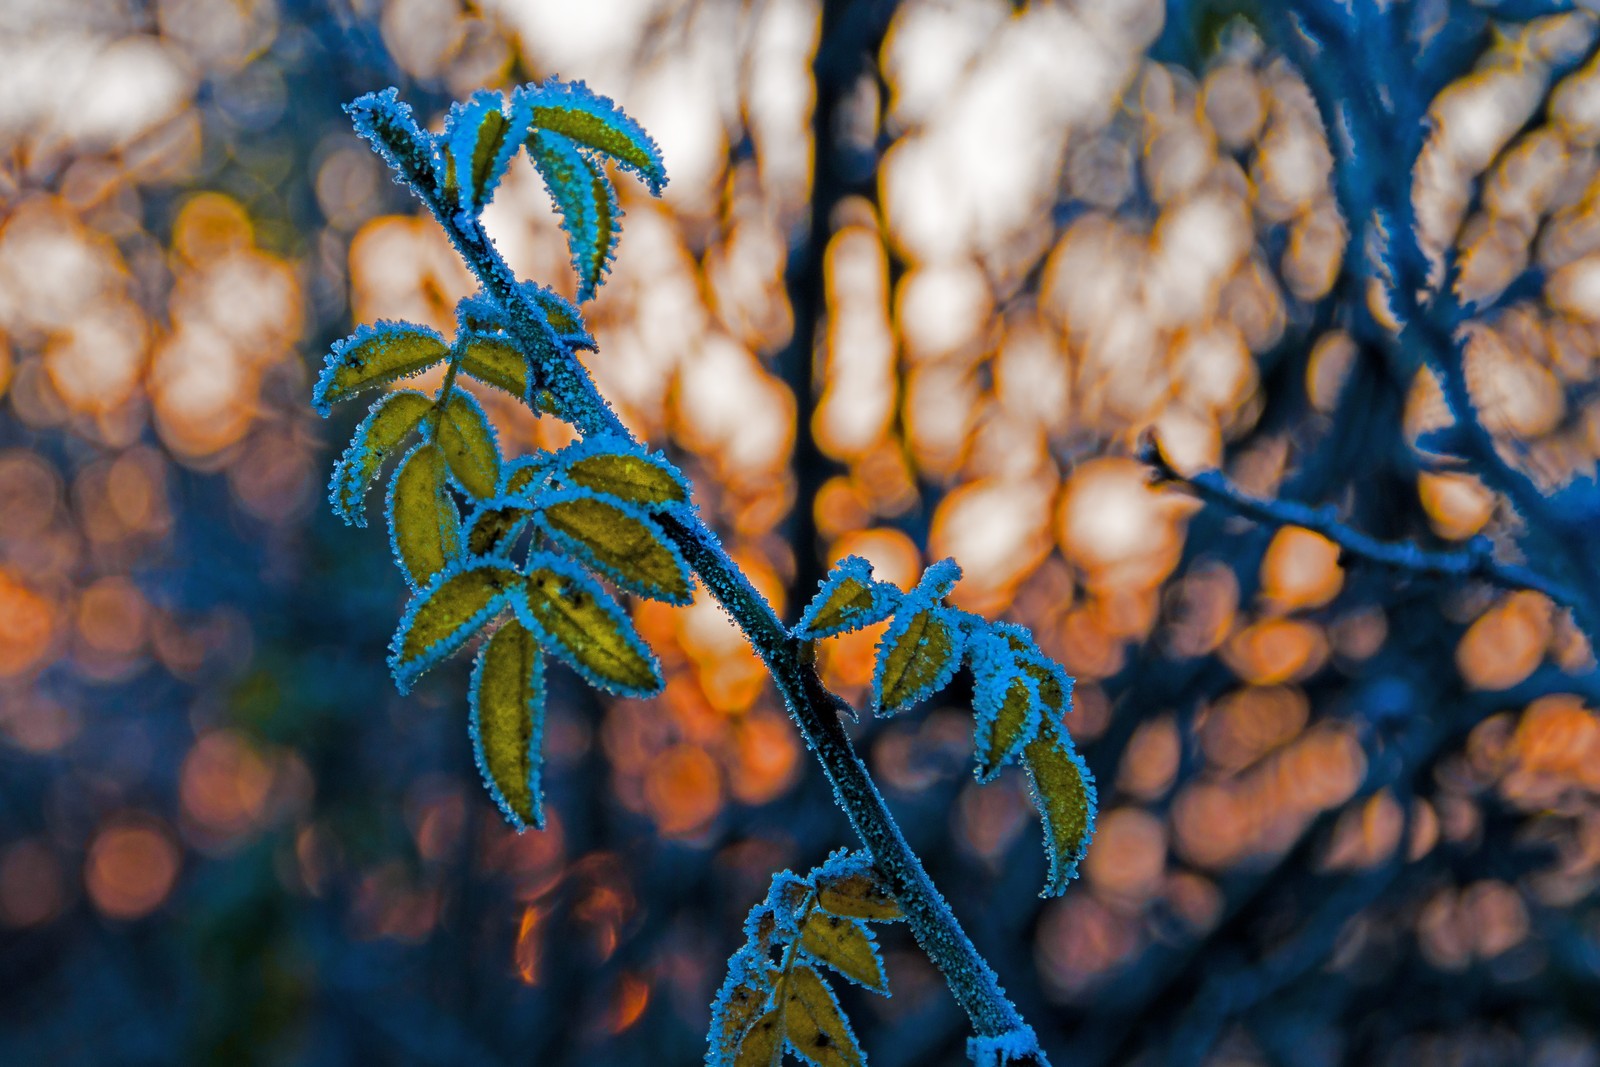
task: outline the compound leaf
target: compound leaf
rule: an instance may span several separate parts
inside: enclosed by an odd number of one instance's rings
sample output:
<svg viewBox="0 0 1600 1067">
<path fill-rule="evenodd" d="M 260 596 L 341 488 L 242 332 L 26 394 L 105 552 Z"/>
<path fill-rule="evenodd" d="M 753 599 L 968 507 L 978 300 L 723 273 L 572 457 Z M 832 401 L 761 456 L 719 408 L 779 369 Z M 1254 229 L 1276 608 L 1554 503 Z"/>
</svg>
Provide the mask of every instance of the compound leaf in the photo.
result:
<svg viewBox="0 0 1600 1067">
<path fill-rule="evenodd" d="M 849 556 L 839 561 L 820 584 L 818 592 L 807 607 L 795 629 L 796 636 L 804 640 L 813 640 L 864 628 L 889 617 L 901 600 L 901 592 L 891 584 L 873 580 L 870 562 L 859 556 Z"/>
<path fill-rule="evenodd" d="M 540 639 L 541 643 L 574 668 L 592 685 L 626 695 L 651 696 L 664 685 L 659 664 L 640 638 L 623 608 L 592 578 L 571 561 L 546 553 L 536 553 L 529 561 L 524 596 L 518 604 L 518 616 Z"/>
<path fill-rule="evenodd" d="M 665 533 L 642 509 L 584 488 L 561 490 L 541 499 L 540 526 L 552 539 L 613 580 L 622 587 L 645 597 L 676 604 L 687 604 L 691 601 L 692 587 L 689 568 L 678 549 L 667 538 Z"/>
<path fill-rule="evenodd" d="M 619 437 L 600 435 L 581 440 L 555 454 L 552 465 L 568 483 L 657 510 L 688 503 L 690 495 L 682 474 L 661 455 L 648 452 L 631 442 Z"/>
<path fill-rule="evenodd" d="M 448 346 L 437 332 L 425 326 L 383 320 L 363 326 L 350 336 L 336 343 L 326 359 L 313 393 L 313 405 L 324 418 L 329 414 L 332 404 L 424 370 L 441 361 L 448 352 Z"/>
<path fill-rule="evenodd" d="M 453 390 L 440 416 L 436 439 L 456 482 L 470 495 L 482 499 L 493 496 L 499 483 L 500 469 L 500 455 L 494 430 L 478 402 L 468 394 L 459 390 Z"/>
<path fill-rule="evenodd" d="M 452 559 L 459 554 L 461 537 L 459 512 L 446 490 L 446 465 L 443 453 L 435 443 L 423 442 L 413 448 L 400 463 L 391 482 L 387 502 L 391 546 L 413 588 L 421 588 Z"/>
<path fill-rule="evenodd" d="M 786 976 L 780 988 L 783 1001 L 785 1035 L 790 1046 L 795 1052 L 818 1067 L 857 1067 L 864 1062 L 863 1055 L 831 989 L 815 969 L 805 964 L 797 964 Z"/>
<path fill-rule="evenodd" d="M 814 959 L 831 967 L 857 983 L 875 992 L 887 994 L 887 977 L 876 945 L 869 930 L 861 920 L 838 916 L 821 909 L 813 909 L 807 915 L 801 927 L 800 947 Z"/>
<path fill-rule="evenodd" d="M 510 823 L 520 831 L 530 825 L 544 828 L 541 791 L 542 741 L 546 694 L 543 654 L 532 634 L 515 619 L 509 619 L 486 641 L 476 661 L 470 687 L 470 730 L 475 758 L 485 786 Z"/>
<path fill-rule="evenodd" d="M 1049 862 L 1048 880 L 1041 896 L 1060 896 L 1076 873 L 1093 833 L 1097 802 L 1097 792 L 1093 776 L 1064 729 L 1057 723 L 1046 719 L 1038 738 L 1024 748 L 1024 760 L 1030 777 L 1034 799 L 1042 817 L 1045 849 Z"/>
<path fill-rule="evenodd" d="M 585 147 L 608 155 L 643 179 L 653 195 L 659 195 L 667 179 L 659 149 L 641 127 L 608 98 L 594 93 L 582 82 L 563 83 L 552 79 L 540 86 L 521 88 L 534 128 L 560 134 Z"/>
<path fill-rule="evenodd" d="M 512 593 L 520 589 L 521 575 L 513 568 L 499 561 L 472 561 L 447 567 L 413 598 L 391 643 L 390 665 L 401 692 L 407 691 L 418 676 L 461 648 L 476 631 L 507 606 Z"/>
<path fill-rule="evenodd" d="M 366 527 L 365 496 L 387 458 L 405 437 L 417 426 L 432 407 L 433 399 L 415 391 L 401 391 L 388 394 L 374 403 L 354 434 L 350 444 L 334 467 L 330 483 L 329 497 L 334 513 L 347 523 L 362 527 Z"/>
</svg>

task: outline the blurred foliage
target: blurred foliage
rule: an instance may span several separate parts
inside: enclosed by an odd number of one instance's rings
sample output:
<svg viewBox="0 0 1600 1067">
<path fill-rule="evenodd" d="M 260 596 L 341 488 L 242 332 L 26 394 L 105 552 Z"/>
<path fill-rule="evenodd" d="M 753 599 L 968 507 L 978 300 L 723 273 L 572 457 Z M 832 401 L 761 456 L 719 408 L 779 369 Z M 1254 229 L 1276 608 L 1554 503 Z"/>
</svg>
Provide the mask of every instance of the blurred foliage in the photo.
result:
<svg viewBox="0 0 1600 1067">
<path fill-rule="evenodd" d="M 660 203 L 623 188 L 628 237 L 592 313 L 595 377 L 629 423 L 691 474 L 730 552 L 790 619 L 832 561 L 854 553 L 904 588 L 930 559 L 960 558 L 959 607 L 1025 623 L 1077 678 L 1076 734 L 1102 785 L 1102 822 L 1079 885 L 1047 905 L 1024 778 L 976 789 L 964 706 L 853 726 L 915 847 L 1059 1064 L 1597 1064 L 1600 733 L 1591 649 L 1545 595 L 1371 568 L 1306 528 L 1253 526 L 1147 477 L 1136 443 L 1152 432 L 1180 472 L 1221 466 L 1248 493 L 1328 505 L 1372 536 L 1446 547 L 1482 535 L 1513 559 L 1524 522 L 1474 471 L 1433 464 L 1413 445 L 1446 421 L 1436 379 L 1385 354 L 1386 304 L 1362 281 L 1317 103 L 1265 4 L 955 0 L 523 3 L 27 0 L 0 11 L 0 1058 L 0 1062 L 692 1063 L 701 1057 L 712 993 L 772 870 L 818 864 L 846 831 L 750 651 L 712 603 L 636 605 L 635 621 L 667 673 L 660 698 L 597 702 L 573 677 L 552 671 L 545 832 L 513 835 L 480 795 L 450 671 L 397 699 L 381 664 L 403 589 L 378 554 L 313 506 L 351 414 L 324 434 L 305 405 L 313 367 L 353 322 L 402 317 L 444 329 L 470 282 L 443 241 L 348 131 L 339 103 L 391 83 L 436 124 L 450 99 L 560 73 L 623 101 L 660 142 L 673 179 Z M 1434 135 L 1409 186 L 1425 250 L 1461 250 L 1463 292 L 1498 307 L 1474 323 L 1467 370 L 1487 425 L 1544 487 L 1593 474 L 1600 337 L 1596 19 L 1541 3 L 1416 3 L 1387 7 L 1460 29 L 1471 60 L 1430 89 Z M 967 1025 L 915 947 L 892 928 L 881 938 L 893 999 L 840 992 L 877 1064 L 962 1063 Z M 537 181 L 513 173 L 485 217 L 522 276 L 567 278 L 565 239 Z M 821 643 L 828 684 L 860 701 L 878 628 Z M 566 443 L 564 425 L 508 419 L 509 401 L 482 393 L 508 454 Z"/>
</svg>

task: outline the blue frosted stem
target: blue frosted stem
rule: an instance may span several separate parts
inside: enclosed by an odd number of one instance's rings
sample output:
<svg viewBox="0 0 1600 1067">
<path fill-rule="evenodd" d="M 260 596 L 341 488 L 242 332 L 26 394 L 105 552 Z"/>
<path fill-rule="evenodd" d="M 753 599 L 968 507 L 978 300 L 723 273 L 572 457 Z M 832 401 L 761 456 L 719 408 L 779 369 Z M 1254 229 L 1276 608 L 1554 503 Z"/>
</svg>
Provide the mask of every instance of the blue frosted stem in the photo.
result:
<svg viewBox="0 0 1600 1067">
<path fill-rule="evenodd" d="M 805 642 L 796 638 L 722 548 L 714 533 L 698 518 L 664 517 L 660 522 L 696 574 L 729 613 L 764 662 L 808 746 L 817 754 L 841 807 L 898 902 L 919 945 L 943 975 L 950 990 L 982 1038 L 997 1038 L 1023 1030 L 1027 1025 L 910 848 L 843 727 L 839 714 L 850 707 L 825 687 L 811 665 Z M 387 155 L 413 193 L 427 206 L 485 290 L 506 312 L 510 333 L 526 353 L 547 349 L 541 318 L 475 217 L 465 212 L 440 187 L 430 165 L 431 149 L 416 139 L 427 136 L 413 126 L 390 121 L 384 126 L 384 136 L 395 141 Z M 558 411 L 584 435 L 610 434 L 634 439 L 598 391 L 583 365 L 569 351 L 564 359 L 540 364 L 541 384 L 555 395 Z M 1013 1061 L 1049 1067 L 1042 1052 Z M 374 127 L 389 116 L 357 115 Z"/>
</svg>

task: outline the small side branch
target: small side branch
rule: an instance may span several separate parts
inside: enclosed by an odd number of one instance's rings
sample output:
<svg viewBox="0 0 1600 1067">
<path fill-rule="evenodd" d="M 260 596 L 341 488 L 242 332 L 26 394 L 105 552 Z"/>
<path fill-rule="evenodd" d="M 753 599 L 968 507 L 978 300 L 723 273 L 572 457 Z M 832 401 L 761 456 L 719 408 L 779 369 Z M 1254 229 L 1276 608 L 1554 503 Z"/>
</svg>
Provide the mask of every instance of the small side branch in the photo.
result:
<svg viewBox="0 0 1600 1067">
<path fill-rule="evenodd" d="M 1426 550 L 1414 544 L 1384 541 L 1361 532 L 1340 521 L 1333 507 L 1315 507 L 1295 501 L 1257 498 L 1246 493 L 1216 469 L 1186 476 L 1171 466 L 1157 447 L 1151 446 L 1142 451 L 1140 459 L 1154 469 L 1160 479 L 1184 485 L 1204 501 L 1268 526 L 1296 526 L 1311 530 L 1339 546 L 1347 556 L 1419 576 L 1482 580 L 1510 590 L 1531 590 L 1545 594 L 1562 606 L 1572 608 L 1579 603 L 1574 591 L 1526 566 L 1506 563 L 1495 558 L 1491 544 L 1485 537 L 1474 538 L 1465 548 L 1453 550 Z"/>
</svg>

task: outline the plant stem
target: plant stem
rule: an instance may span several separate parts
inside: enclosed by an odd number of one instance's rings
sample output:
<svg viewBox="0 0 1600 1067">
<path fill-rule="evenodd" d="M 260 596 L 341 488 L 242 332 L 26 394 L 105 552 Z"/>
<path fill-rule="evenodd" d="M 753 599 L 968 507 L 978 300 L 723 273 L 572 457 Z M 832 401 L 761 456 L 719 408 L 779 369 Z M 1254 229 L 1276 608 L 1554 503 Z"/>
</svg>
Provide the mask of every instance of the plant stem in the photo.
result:
<svg viewBox="0 0 1600 1067">
<path fill-rule="evenodd" d="M 731 616 L 767 666 L 808 746 L 817 754 L 840 805 L 905 914 L 914 937 L 937 968 L 980 1036 L 997 1037 L 1023 1029 L 1024 1021 L 912 851 L 844 729 L 838 713 L 849 706 L 824 686 L 798 642 L 721 546 L 715 534 L 697 517 L 690 520 L 662 519 L 662 525 L 701 580 Z M 549 346 L 538 330 L 539 315 L 477 220 L 456 210 L 453 199 L 444 196 L 434 175 L 406 165 L 402 156 L 401 169 L 409 187 L 425 203 L 484 288 L 506 310 L 512 336 L 525 352 L 543 352 Z M 575 355 L 567 352 L 564 366 L 541 366 L 564 415 L 585 435 L 610 434 L 633 440 Z M 427 159 L 431 153 L 419 143 L 409 159 Z M 1030 1061 L 1048 1067 L 1041 1053 Z"/>
</svg>

